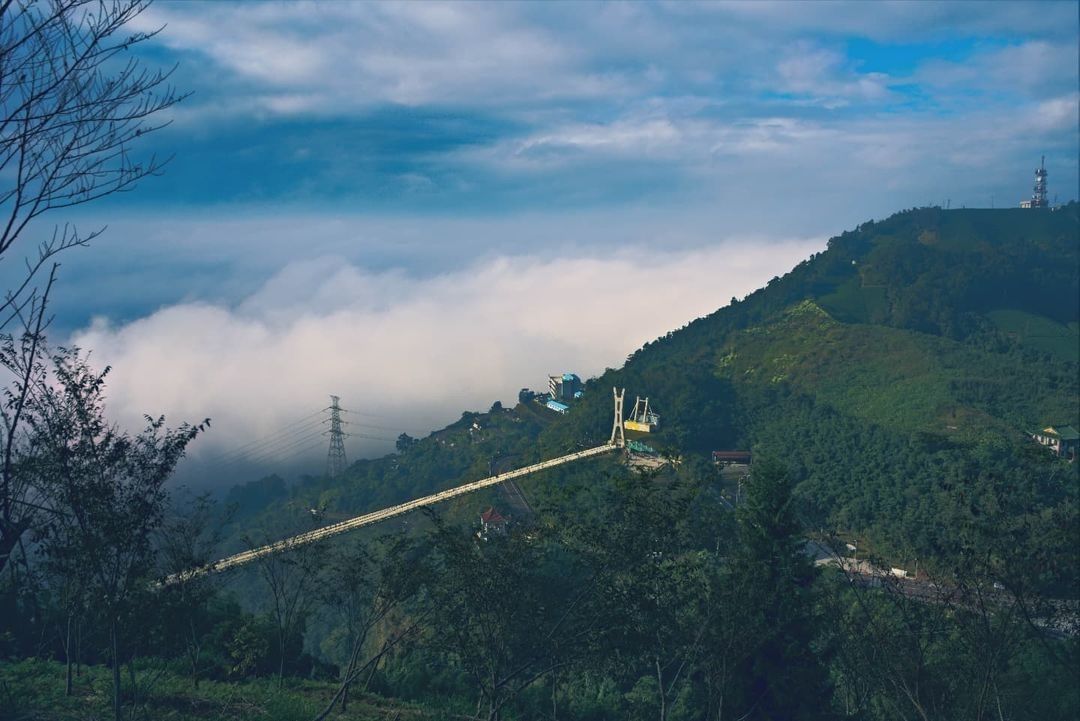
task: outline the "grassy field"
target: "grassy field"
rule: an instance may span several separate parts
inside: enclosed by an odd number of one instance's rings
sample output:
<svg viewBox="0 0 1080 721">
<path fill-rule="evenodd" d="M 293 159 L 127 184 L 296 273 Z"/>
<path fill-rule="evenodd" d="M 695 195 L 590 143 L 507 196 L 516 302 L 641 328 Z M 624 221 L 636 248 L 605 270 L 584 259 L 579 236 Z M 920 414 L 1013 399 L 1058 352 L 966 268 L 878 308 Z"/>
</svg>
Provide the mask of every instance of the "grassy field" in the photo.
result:
<svg viewBox="0 0 1080 721">
<path fill-rule="evenodd" d="M 887 306 L 886 289 L 882 286 L 864 286 L 858 277 L 839 286 L 837 290 L 820 298 L 819 303 L 829 314 L 841 321 L 851 323 L 869 323 L 880 322 L 885 317 Z"/>
<path fill-rule="evenodd" d="M 1021 384 L 1031 373 L 1018 358 L 988 353 L 948 339 L 889 327 L 837 322 L 813 302 L 803 302 L 774 323 L 752 328 L 735 336 L 718 363 L 720 373 L 738 382 L 777 384 L 783 382 L 853 416 L 900 432 L 926 431 L 975 440 L 985 431 L 1024 428 L 1045 418 L 1059 418 L 1072 423 L 1075 415 L 1075 396 L 1072 391 L 1055 388 L 1033 381 Z"/>
<path fill-rule="evenodd" d="M 1065 325 L 1045 317 L 1017 310 L 999 310 L 990 312 L 988 316 L 1002 332 L 1014 338 L 1021 344 L 1042 352 L 1049 353 L 1067 361 L 1076 362 L 1080 361 L 1080 336 L 1076 322 Z"/>
<path fill-rule="evenodd" d="M 264 679 L 227 683 L 202 681 L 196 690 L 189 679 L 170 672 L 148 668 L 140 671 L 138 698 L 125 704 L 126 718 L 169 721 L 312 721 L 336 691 L 332 683 L 287 679 L 285 689 L 279 690 L 275 680 Z M 77 680 L 72 697 L 64 695 L 64 666 L 53 661 L 26 660 L 15 663 L 0 662 L 0 721 L 105 721 L 112 718 L 110 673 L 106 667 L 88 667 Z M 346 714 L 336 710 L 327 718 L 337 721 L 445 721 L 459 717 L 432 709 L 370 695 L 353 697 Z M 125 689 L 129 689 L 125 670 Z"/>
</svg>

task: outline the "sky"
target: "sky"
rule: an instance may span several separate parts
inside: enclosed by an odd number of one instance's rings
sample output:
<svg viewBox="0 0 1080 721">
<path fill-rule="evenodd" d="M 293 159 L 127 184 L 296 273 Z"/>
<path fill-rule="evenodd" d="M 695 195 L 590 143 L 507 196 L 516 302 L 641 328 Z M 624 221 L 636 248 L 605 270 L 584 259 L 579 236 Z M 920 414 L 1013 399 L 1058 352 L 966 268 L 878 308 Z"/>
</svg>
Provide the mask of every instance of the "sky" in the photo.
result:
<svg viewBox="0 0 1080 721">
<path fill-rule="evenodd" d="M 54 336 L 89 350 L 95 363 L 111 365 L 110 409 L 123 423 L 136 426 L 143 413 L 166 413 L 170 421 L 213 419 L 212 431 L 192 447 L 194 459 L 219 457 L 327 404 L 329 393 L 380 427 L 422 434 L 495 401 L 514 402 L 519 387 L 543 387 L 547 373 L 575 371 L 586 378 L 618 365 L 641 344 L 750 292 L 824 246 L 828 236 L 915 205 L 1013 206 L 1030 195 L 1034 167 L 1045 154 L 1052 199 L 1074 200 L 1078 184 L 1078 4 L 1074 2 L 757 3 L 389 3 L 157 2 L 133 22 L 131 30 L 162 31 L 135 51 L 146 67 L 176 67 L 171 82 L 189 97 L 168 112 L 171 126 L 141 138 L 138 152 L 172 158 L 164 172 L 134 190 L 47 218 L 31 230 L 44 235 L 58 221 L 107 230 L 91 247 L 66 251 L 54 303 Z M 351 458 L 388 451 L 386 443 L 355 437 L 346 444 Z M 315 445 L 304 460 L 314 471 L 326 451 Z"/>
</svg>

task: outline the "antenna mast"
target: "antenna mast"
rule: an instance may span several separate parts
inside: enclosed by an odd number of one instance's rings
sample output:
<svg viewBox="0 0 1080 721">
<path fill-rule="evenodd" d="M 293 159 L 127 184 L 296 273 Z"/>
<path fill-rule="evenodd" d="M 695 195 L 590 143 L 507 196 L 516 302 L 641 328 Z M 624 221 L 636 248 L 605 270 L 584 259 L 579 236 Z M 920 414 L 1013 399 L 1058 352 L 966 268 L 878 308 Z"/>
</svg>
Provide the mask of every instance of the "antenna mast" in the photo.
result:
<svg viewBox="0 0 1080 721">
<path fill-rule="evenodd" d="M 1047 172 L 1045 168 L 1045 156 L 1042 156 L 1040 166 L 1035 172 L 1035 181 L 1031 205 L 1032 208 L 1044 208 L 1048 207 L 1047 198 Z"/>
<path fill-rule="evenodd" d="M 343 440 L 345 434 L 342 429 L 341 410 L 339 403 L 340 397 L 331 394 L 332 403 L 330 409 L 330 429 L 328 433 L 330 437 L 330 442 L 328 451 L 326 475 L 331 478 L 339 477 L 345 470 L 347 463 Z"/>
</svg>

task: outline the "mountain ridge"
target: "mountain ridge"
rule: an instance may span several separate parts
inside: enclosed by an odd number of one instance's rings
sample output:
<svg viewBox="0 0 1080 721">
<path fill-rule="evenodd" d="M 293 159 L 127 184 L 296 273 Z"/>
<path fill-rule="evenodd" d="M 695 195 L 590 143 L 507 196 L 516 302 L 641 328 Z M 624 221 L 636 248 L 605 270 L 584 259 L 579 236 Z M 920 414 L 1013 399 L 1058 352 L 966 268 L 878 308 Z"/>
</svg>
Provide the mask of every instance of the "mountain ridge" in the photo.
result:
<svg viewBox="0 0 1080 721">
<path fill-rule="evenodd" d="M 310 479 L 297 493 L 301 501 L 340 517 L 369 511 L 485 475 L 498 463 L 522 465 L 605 440 L 610 427 L 610 386 L 628 387 L 628 397 L 649 395 L 663 422 L 648 443 L 686 461 L 677 474 L 707 478 L 709 451 L 741 447 L 783 458 L 793 470 L 805 523 L 873 534 L 888 552 L 933 552 L 934 538 L 911 539 L 913 529 L 936 520 L 936 510 L 923 501 L 940 491 L 941 477 L 977 468 L 975 482 L 992 489 L 1004 485 L 1003 473 L 1026 479 L 1033 504 L 1044 508 L 1061 502 L 1065 488 L 1036 488 L 1050 457 L 1024 439 L 1023 432 L 1041 423 L 1078 421 L 1078 364 L 1059 348 L 1049 351 L 1002 326 L 1001 318 L 1032 317 L 1068 331 L 1076 326 L 1080 309 L 1069 301 L 1080 296 L 1077 247 L 1078 205 L 1073 203 L 1053 211 L 912 209 L 831 238 L 827 248 L 748 296 L 642 346 L 623 365 L 587 382 L 585 396 L 562 418 L 532 403 L 471 414 L 390 457 L 356 462 L 342 480 Z M 602 471 L 594 468 L 557 471 L 529 481 L 525 491 L 543 507 L 576 502 L 558 486 Z M 446 512 L 464 520 L 479 506 L 499 501 L 494 492 L 455 503 Z"/>
</svg>

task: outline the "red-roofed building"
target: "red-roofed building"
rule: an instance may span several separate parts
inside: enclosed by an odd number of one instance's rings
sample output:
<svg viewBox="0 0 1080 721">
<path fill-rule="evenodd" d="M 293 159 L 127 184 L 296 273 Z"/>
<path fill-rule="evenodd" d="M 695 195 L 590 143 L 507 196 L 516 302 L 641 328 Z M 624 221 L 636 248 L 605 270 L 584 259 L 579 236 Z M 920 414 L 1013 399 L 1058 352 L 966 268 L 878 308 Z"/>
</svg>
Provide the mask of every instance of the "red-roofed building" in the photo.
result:
<svg viewBox="0 0 1080 721">
<path fill-rule="evenodd" d="M 480 514 L 480 529 L 477 534 L 478 538 L 486 539 L 489 533 L 495 533 L 500 534 L 505 533 L 509 518 L 502 516 L 494 507 L 490 507 Z"/>
</svg>

